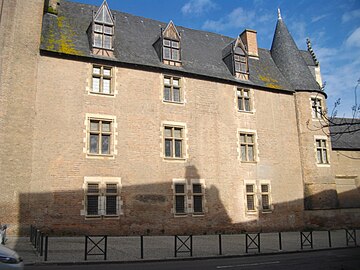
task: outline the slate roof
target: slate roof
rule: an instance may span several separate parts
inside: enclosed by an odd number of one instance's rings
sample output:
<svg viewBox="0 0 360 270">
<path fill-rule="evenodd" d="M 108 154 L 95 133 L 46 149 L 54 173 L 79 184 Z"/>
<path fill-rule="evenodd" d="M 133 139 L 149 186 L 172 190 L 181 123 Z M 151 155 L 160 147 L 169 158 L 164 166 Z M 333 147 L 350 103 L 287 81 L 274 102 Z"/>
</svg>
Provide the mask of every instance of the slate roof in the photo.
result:
<svg viewBox="0 0 360 270">
<path fill-rule="evenodd" d="M 319 91 L 320 87 L 312 75 L 307 65 L 308 59 L 304 60 L 303 53 L 300 52 L 295 43 L 285 24 L 281 18 L 279 18 L 276 26 L 275 33 L 271 49 L 271 55 L 275 62 L 277 66 L 290 83 L 294 90 L 301 90 L 310 91 L 312 90 Z"/>
<path fill-rule="evenodd" d="M 332 145 L 332 149 L 337 150 L 360 150 L 360 119 L 342 118 L 336 118 L 332 121 L 336 124 L 330 126 L 331 141 Z M 345 124 L 347 123 L 351 123 L 351 125 Z"/>
<path fill-rule="evenodd" d="M 167 23 L 141 17 L 117 11 L 112 11 L 115 18 L 114 58 L 110 60 L 121 63 L 171 70 L 230 81 L 236 83 L 251 85 L 284 91 L 292 92 L 296 89 L 307 90 L 320 90 L 310 72 L 304 72 L 304 68 L 308 69 L 305 62 L 302 58 L 302 66 L 296 61 L 287 60 L 292 66 L 291 71 L 300 68 L 300 74 L 296 73 L 297 79 L 287 79 L 288 73 L 281 68 L 278 68 L 279 64 L 272 59 L 280 59 L 280 51 L 271 52 L 268 50 L 259 48 L 259 60 L 249 58 L 249 80 L 243 81 L 234 77 L 227 68 L 222 58 L 222 51 L 229 43 L 233 42 L 234 38 L 208 32 L 191 29 L 179 26 L 176 27 L 181 36 L 182 67 L 174 67 L 161 63 L 159 58 L 153 46 L 154 42 L 159 38 L 162 29 L 166 27 Z M 57 16 L 49 13 L 44 14 L 41 43 L 40 50 L 91 58 L 106 59 L 103 57 L 91 54 L 91 45 L 89 39 L 88 32 L 92 19 L 93 11 L 97 11 L 99 7 L 90 5 L 65 1 L 61 1 Z M 304 52 L 300 53 L 295 44 L 292 49 L 292 54 L 296 47 L 296 54 L 308 58 Z M 300 81 L 301 83 L 294 83 Z"/>
</svg>

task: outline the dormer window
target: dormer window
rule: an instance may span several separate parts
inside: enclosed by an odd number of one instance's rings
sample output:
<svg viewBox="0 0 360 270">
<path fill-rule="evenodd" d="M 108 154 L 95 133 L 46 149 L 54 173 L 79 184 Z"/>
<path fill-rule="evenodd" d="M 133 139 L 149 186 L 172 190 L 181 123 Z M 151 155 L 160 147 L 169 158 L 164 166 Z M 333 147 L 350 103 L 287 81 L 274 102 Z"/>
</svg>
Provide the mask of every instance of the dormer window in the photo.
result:
<svg viewBox="0 0 360 270">
<path fill-rule="evenodd" d="M 106 0 L 104 0 L 103 4 L 100 6 L 99 10 L 95 13 L 93 17 L 92 28 L 92 41 L 93 53 L 108 56 L 113 56 L 113 52 L 114 28 L 114 19 L 110 12 L 110 10 L 107 4 Z"/>
<path fill-rule="evenodd" d="M 180 61 L 180 45 L 179 41 L 176 41 L 164 38 L 163 41 L 163 59 L 175 61 Z"/>
<path fill-rule="evenodd" d="M 175 66 L 181 66 L 181 44 L 180 35 L 172 21 L 170 21 L 166 28 L 162 30 L 158 39 L 153 45 L 159 57 L 160 61 L 165 64 Z"/>
<path fill-rule="evenodd" d="M 235 72 L 243 73 L 246 74 L 247 72 L 247 58 L 243 50 L 239 47 L 237 47 L 236 49 L 235 47 L 234 58 L 235 68 Z"/>
<path fill-rule="evenodd" d="M 242 80 L 248 80 L 249 73 L 248 70 L 248 53 L 246 47 L 240 37 L 237 38 L 237 39 L 232 42 L 227 46 L 223 49 L 223 60 L 227 66 L 233 76 Z"/>
</svg>

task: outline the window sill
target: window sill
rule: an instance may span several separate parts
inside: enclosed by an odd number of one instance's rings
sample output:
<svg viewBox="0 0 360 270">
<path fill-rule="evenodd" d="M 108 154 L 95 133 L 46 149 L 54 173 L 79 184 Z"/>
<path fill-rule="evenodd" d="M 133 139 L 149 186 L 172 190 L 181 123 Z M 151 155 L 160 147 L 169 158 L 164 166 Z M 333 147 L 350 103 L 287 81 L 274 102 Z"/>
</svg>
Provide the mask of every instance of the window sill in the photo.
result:
<svg viewBox="0 0 360 270">
<path fill-rule="evenodd" d="M 201 217 L 205 216 L 205 213 L 192 213 L 192 216 L 195 217 Z"/>
<path fill-rule="evenodd" d="M 163 161 L 170 161 L 170 162 L 172 161 L 177 162 L 175 161 L 182 162 L 186 161 L 186 158 L 177 158 L 167 157 L 162 158 L 165 160 Z"/>
<path fill-rule="evenodd" d="M 183 105 L 186 104 L 182 101 L 178 102 L 177 101 L 163 100 L 163 103 L 168 104 L 181 105 Z"/>
<path fill-rule="evenodd" d="M 114 155 L 112 154 L 101 154 L 87 153 L 87 158 L 114 158 Z"/>
<path fill-rule="evenodd" d="M 244 161 L 240 160 L 241 163 L 248 164 L 257 164 L 257 161 Z"/>
<path fill-rule="evenodd" d="M 274 211 L 271 209 L 267 210 L 262 210 L 261 213 L 264 214 L 270 214 Z"/>
<path fill-rule="evenodd" d="M 108 93 L 110 94 L 106 93 L 91 91 L 90 91 L 88 92 L 92 95 L 107 96 L 113 97 L 114 95 L 114 93 Z"/>
<path fill-rule="evenodd" d="M 326 168 L 330 167 L 330 163 L 317 163 L 317 167 L 322 167 Z"/>
<path fill-rule="evenodd" d="M 183 218 L 188 216 L 188 214 L 186 213 L 175 213 L 174 216 L 176 218 Z"/>
<path fill-rule="evenodd" d="M 106 48 L 93 45 L 92 44 L 92 48 L 105 50 L 110 51 L 114 51 L 114 48 L 109 49 L 111 48 Z"/>
<path fill-rule="evenodd" d="M 253 114 L 256 112 L 253 110 L 248 111 L 244 110 L 239 110 L 238 108 L 238 112 L 241 113 L 249 114 Z"/>
</svg>

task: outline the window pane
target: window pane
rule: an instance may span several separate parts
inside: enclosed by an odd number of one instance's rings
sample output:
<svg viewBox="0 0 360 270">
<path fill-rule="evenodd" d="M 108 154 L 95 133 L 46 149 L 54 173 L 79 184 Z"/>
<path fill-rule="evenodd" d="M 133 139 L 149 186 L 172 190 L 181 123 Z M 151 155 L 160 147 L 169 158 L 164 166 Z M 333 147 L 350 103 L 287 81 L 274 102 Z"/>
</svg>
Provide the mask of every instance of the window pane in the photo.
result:
<svg viewBox="0 0 360 270">
<path fill-rule="evenodd" d="M 244 134 L 240 134 L 240 142 L 243 142 L 241 143 L 245 142 L 245 139 L 246 135 Z"/>
<path fill-rule="evenodd" d="M 181 138 L 182 137 L 181 134 L 182 129 L 176 128 L 174 130 L 174 137 L 177 138 Z"/>
<path fill-rule="evenodd" d="M 109 215 L 116 215 L 117 213 L 117 207 L 116 203 L 117 199 L 117 196 L 106 196 L 106 214 Z"/>
<path fill-rule="evenodd" d="M 102 144 L 101 153 L 104 154 L 109 154 L 110 152 L 110 135 L 102 135 Z"/>
<path fill-rule="evenodd" d="M 317 147 L 321 147 L 321 141 L 320 140 L 316 140 L 316 145 Z"/>
<path fill-rule="evenodd" d="M 179 79 L 173 79 L 173 85 L 175 86 L 179 86 Z"/>
<path fill-rule="evenodd" d="M 88 195 L 87 198 L 87 214 L 90 215 L 98 215 L 98 196 L 96 195 Z"/>
<path fill-rule="evenodd" d="M 242 161 L 246 161 L 247 160 L 246 157 L 246 146 L 245 145 L 241 145 L 241 159 Z"/>
<path fill-rule="evenodd" d="M 98 32 L 102 32 L 103 30 L 103 26 L 99 24 L 96 24 L 95 22 L 95 31 Z"/>
<path fill-rule="evenodd" d="M 254 155 L 253 146 L 251 145 L 249 146 L 248 147 L 248 161 L 254 161 Z"/>
<path fill-rule="evenodd" d="M 112 27 L 110 26 L 104 26 L 104 33 L 108 34 L 112 34 Z"/>
<path fill-rule="evenodd" d="M 235 62 L 235 70 L 236 72 L 240 72 L 240 63 L 239 62 Z"/>
<path fill-rule="evenodd" d="M 100 34 L 94 33 L 94 46 L 98 47 L 102 47 L 102 34 Z"/>
<path fill-rule="evenodd" d="M 90 137 L 90 153 L 99 153 L 98 147 L 99 139 L 99 135 L 95 134 L 91 134 Z"/>
<path fill-rule="evenodd" d="M 98 193 L 99 191 L 99 185 L 97 184 L 88 184 L 88 191 L 86 192 L 91 193 Z"/>
<path fill-rule="evenodd" d="M 163 41 L 163 45 L 168 46 L 170 46 L 171 43 L 170 40 L 164 39 Z"/>
<path fill-rule="evenodd" d="M 245 63 L 240 63 L 240 72 L 245 73 L 247 72 L 247 67 Z"/>
<path fill-rule="evenodd" d="M 169 85 L 171 84 L 171 79 L 167 77 L 165 77 L 164 80 L 164 84 Z"/>
<path fill-rule="evenodd" d="M 175 193 L 185 193 L 185 185 L 183 184 L 175 184 Z"/>
<path fill-rule="evenodd" d="M 181 101 L 180 96 L 180 89 L 178 88 L 174 88 L 173 90 L 173 94 L 174 96 L 173 101 L 178 102 L 179 102 Z"/>
<path fill-rule="evenodd" d="M 175 157 L 182 157 L 182 141 L 180 140 L 175 140 Z"/>
<path fill-rule="evenodd" d="M 164 59 L 170 59 L 170 48 L 164 47 L 163 50 L 163 55 Z"/>
<path fill-rule="evenodd" d="M 171 101 L 171 97 L 170 92 L 171 91 L 170 87 L 164 87 L 164 100 L 167 101 Z"/>
<path fill-rule="evenodd" d="M 177 195 L 176 197 L 175 195 L 175 209 L 176 213 L 185 213 L 185 196 L 181 196 Z"/>
<path fill-rule="evenodd" d="M 244 97 L 249 97 L 249 91 L 245 91 L 244 89 L 243 94 Z"/>
<path fill-rule="evenodd" d="M 104 48 L 109 49 L 111 49 L 112 48 L 111 43 L 111 38 L 112 40 L 111 36 L 109 36 L 105 35 L 104 38 Z"/>
<path fill-rule="evenodd" d="M 117 193 L 117 184 L 107 184 L 106 187 L 106 193 Z"/>
<path fill-rule="evenodd" d="M 202 193 L 202 189 L 201 184 L 193 184 L 193 193 Z"/>
<path fill-rule="evenodd" d="M 90 121 L 90 130 L 93 131 L 99 131 L 99 121 Z"/>
<path fill-rule="evenodd" d="M 110 122 L 102 122 L 102 131 L 105 132 L 110 132 L 110 124 L 111 126 Z"/>
<path fill-rule="evenodd" d="M 194 195 L 193 198 L 193 203 L 194 203 L 193 207 L 194 213 L 201 213 L 203 212 L 202 199 L 202 195 Z"/>
<path fill-rule="evenodd" d="M 100 67 L 93 67 L 93 74 L 95 74 L 100 75 L 101 69 Z"/>
<path fill-rule="evenodd" d="M 244 100 L 245 104 L 245 111 L 250 111 L 250 100 L 248 99 L 246 99 Z"/>
<path fill-rule="evenodd" d="M 246 138 L 246 142 L 249 143 L 253 143 L 253 135 L 247 135 Z"/>
<path fill-rule="evenodd" d="M 262 195 L 262 208 L 263 210 L 267 210 L 270 209 L 269 200 L 269 196 L 267 195 Z"/>
<path fill-rule="evenodd" d="M 254 191 L 254 186 L 252 185 L 246 185 L 246 192 L 249 193 L 253 193 Z"/>
<path fill-rule="evenodd" d="M 247 195 L 247 206 L 248 210 L 255 210 L 254 199 L 254 195 Z"/>
<path fill-rule="evenodd" d="M 174 60 L 178 61 L 179 59 L 179 51 L 176 49 L 172 49 L 172 60 Z"/>
<path fill-rule="evenodd" d="M 93 76 L 93 86 L 92 91 L 97 92 L 101 91 L 100 90 L 100 78 L 94 78 Z"/>
<path fill-rule="evenodd" d="M 106 76 L 111 76 L 111 69 L 105 68 L 103 70 L 103 75 Z"/>
<path fill-rule="evenodd" d="M 327 150 L 325 149 L 324 148 L 322 154 L 323 152 L 323 160 L 322 158 L 323 162 L 324 163 L 328 163 L 327 156 Z"/>
<path fill-rule="evenodd" d="M 267 193 L 268 191 L 269 193 L 269 186 L 267 185 L 261 185 L 261 192 Z"/>
<path fill-rule="evenodd" d="M 244 110 L 243 102 L 243 98 L 242 97 L 238 97 L 238 106 L 239 110 Z"/>
<path fill-rule="evenodd" d="M 109 89 L 111 89 L 110 85 L 110 81 L 112 80 L 108 79 L 103 79 L 103 93 L 110 94 L 111 90 Z"/>
<path fill-rule="evenodd" d="M 318 163 L 322 163 L 322 154 L 320 149 L 317 149 L 317 155 Z"/>
<path fill-rule="evenodd" d="M 170 139 L 166 139 L 165 142 L 165 156 L 168 157 L 172 157 L 172 140 Z"/>
<path fill-rule="evenodd" d="M 179 48 L 179 42 L 177 41 L 172 41 L 172 47 L 175 48 Z"/>
<path fill-rule="evenodd" d="M 165 131 L 164 133 L 165 137 L 172 137 L 172 128 L 170 128 L 166 127 L 165 130 Z"/>
</svg>

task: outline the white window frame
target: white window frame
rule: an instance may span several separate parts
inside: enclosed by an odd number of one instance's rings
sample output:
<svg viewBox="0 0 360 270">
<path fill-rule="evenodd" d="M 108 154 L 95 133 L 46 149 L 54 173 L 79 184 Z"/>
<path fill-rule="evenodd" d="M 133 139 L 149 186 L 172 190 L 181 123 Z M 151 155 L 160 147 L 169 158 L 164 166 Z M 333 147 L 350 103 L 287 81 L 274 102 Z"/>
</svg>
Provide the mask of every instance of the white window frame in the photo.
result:
<svg viewBox="0 0 360 270">
<path fill-rule="evenodd" d="M 236 87 L 236 106 L 238 111 L 241 112 L 246 113 L 250 113 L 254 112 L 253 107 L 253 92 L 252 90 L 248 88 Z M 248 100 L 249 104 L 249 110 L 244 109 L 246 108 L 245 104 L 246 104 L 245 100 Z M 239 103 L 240 99 L 242 104 L 243 108 L 243 109 L 240 108 Z M 248 96 L 243 95 L 246 91 L 248 94 Z M 239 94 L 240 91 L 240 96 Z"/>
<path fill-rule="evenodd" d="M 268 180 L 244 180 L 244 199 L 245 211 L 247 215 L 252 215 L 260 213 L 258 212 L 265 213 L 272 213 L 272 212 L 274 208 L 272 202 L 271 182 Z M 269 209 L 264 209 L 263 206 L 262 198 L 263 194 L 268 196 L 269 205 Z M 248 195 L 252 195 L 254 200 L 254 209 L 249 209 L 248 206 L 248 201 L 247 199 Z M 253 192 L 247 192 L 247 185 L 252 185 L 253 187 Z M 268 187 L 268 192 L 262 192 L 262 185 L 267 185 Z"/>
<path fill-rule="evenodd" d="M 179 161 L 183 162 L 187 160 L 188 157 L 187 152 L 188 154 L 187 131 L 187 127 L 185 123 L 167 121 L 163 121 L 161 125 L 161 155 L 165 161 Z M 165 128 L 169 128 L 180 129 L 182 134 L 181 139 L 182 144 L 181 145 L 181 157 L 176 157 L 175 154 L 175 145 L 174 143 L 176 139 L 172 134 L 172 137 L 166 137 L 165 134 Z M 166 148 L 166 138 L 171 139 L 172 139 L 172 152 L 173 150 L 172 156 L 166 156 L 166 152 L 165 154 Z"/>
<path fill-rule="evenodd" d="M 184 102 L 183 83 L 182 84 L 183 78 L 177 76 L 167 75 L 163 75 L 162 86 L 162 99 L 164 103 L 177 104 L 183 104 Z M 176 101 L 174 98 L 174 89 L 178 89 L 179 91 L 179 95 L 180 101 Z M 165 99 L 165 89 L 166 87 L 170 89 L 170 99 Z M 167 85 L 165 82 L 166 79 L 170 81 L 169 85 L 168 83 Z M 178 85 L 176 85 L 175 86 L 174 81 L 178 80 Z"/>
<path fill-rule="evenodd" d="M 314 136 L 314 146 L 315 158 L 317 166 L 322 167 L 326 167 L 330 166 L 330 152 L 331 148 L 330 145 L 330 141 L 328 137 L 326 136 L 322 136 L 316 135 L 318 136 Z M 325 141 L 326 143 L 326 148 L 325 146 L 327 162 L 319 162 L 318 155 L 318 150 L 317 141 Z M 323 155 L 323 147 L 320 147 L 321 151 L 321 155 Z"/>
<path fill-rule="evenodd" d="M 323 98 L 322 98 L 318 96 L 311 96 L 310 100 L 310 104 L 312 117 L 313 120 L 321 120 L 323 119 L 324 107 L 324 103 Z M 315 100 L 315 106 L 313 103 Z M 318 104 L 319 101 L 319 106 Z M 320 112 L 319 110 L 320 108 Z"/>
<path fill-rule="evenodd" d="M 101 65 L 93 64 L 92 67 L 92 71 L 90 93 L 96 95 L 110 96 L 114 96 L 114 85 L 115 79 L 114 73 L 115 75 L 115 69 L 114 67 Z M 110 84 L 109 88 L 109 93 L 104 92 L 105 87 L 104 86 L 104 82 L 107 80 Z M 95 78 L 99 80 L 99 87 L 98 91 L 94 90 L 94 80 Z M 100 71 L 99 73 L 95 73 L 94 71 L 97 67 Z M 110 75 L 105 74 L 105 70 L 109 70 L 110 71 Z"/>
<path fill-rule="evenodd" d="M 259 160 L 259 153 L 257 139 L 257 133 L 255 130 L 243 129 L 239 129 L 237 130 L 238 146 L 238 159 L 239 159 L 241 163 L 257 163 Z M 252 142 L 253 148 L 253 160 L 242 160 L 242 152 L 241 147 L 243 143 L 241 143 L 241 134 L 252 135 L 253 137 L 253 144 Z M 248 145 L 248 143 L 245 144 Z"/>
</svg>

